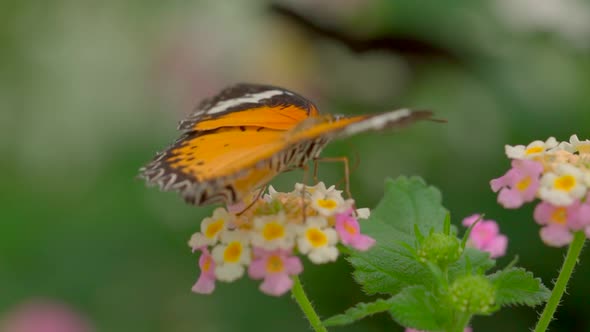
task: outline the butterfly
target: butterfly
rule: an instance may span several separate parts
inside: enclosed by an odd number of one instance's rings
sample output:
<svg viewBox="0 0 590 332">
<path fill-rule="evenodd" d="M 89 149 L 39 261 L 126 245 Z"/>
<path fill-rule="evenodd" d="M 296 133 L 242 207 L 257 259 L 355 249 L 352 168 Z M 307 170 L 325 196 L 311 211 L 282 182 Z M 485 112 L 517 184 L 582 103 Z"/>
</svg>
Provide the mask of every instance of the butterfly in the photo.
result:
<svg viewBox="0 0 590 332">
<path fill-rule="evenodd" d="M 187 118 L 179 123 L 178 128 L 183 134 L 171 146 L 156 155 L 152 161 L 140 169 L 140 178 L 144 178 L 148 184 L 155 185 L 166 191 L 178 191 L 187 202 L 199 206 L 217 203 L 231 205 L 239 203 L 252 191 L 265 185 L 279 173 L 295 168 L 304 168 L 308 161 L 319 157 L 321 151 L 330 141 L 362 132 L 407 126 L 418 120 L 431 119 L 431 111 L 415 111 L 403 109 L 383 113 L 352 116 L 321 114 L 312 102 L 289 90 L 273 86 L 253 84 L 238 84 L 226 88 L 217 95 L 201 102 Z"/>
</svg>

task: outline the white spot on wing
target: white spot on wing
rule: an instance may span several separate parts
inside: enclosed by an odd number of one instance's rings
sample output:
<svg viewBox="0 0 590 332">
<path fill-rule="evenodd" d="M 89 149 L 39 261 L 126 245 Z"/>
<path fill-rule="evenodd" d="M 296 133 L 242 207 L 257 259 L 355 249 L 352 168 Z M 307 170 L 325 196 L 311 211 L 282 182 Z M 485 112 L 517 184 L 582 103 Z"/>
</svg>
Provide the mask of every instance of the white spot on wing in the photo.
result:
<svg viewBox="0 0 590 332">
<path fill-rule="evenodd" d="M 218 103 L 213 107 L 206 111 L 207 114 L 214 114 L 226 111 L 228 109 L 235 106 L 246 103 L 256 103 L 261 100 L 270 98 L 274 96 L 286 93 L 286 91 L 280 90 L 269 90 L 263 92 L 245 95 L 245 96 L 222 101 Z"/>
<path fill-rule="evenodd" d="M 408 109 L 402 109 L 371 117 L 363 121 L 349 125 L 344 131 L 344 135 L 353 135 L 358 133 L 367 131 L 372 130 L 379 130 L 384 128 L 389 125 L 409 116 L 412 112 Z"/>
</svg>

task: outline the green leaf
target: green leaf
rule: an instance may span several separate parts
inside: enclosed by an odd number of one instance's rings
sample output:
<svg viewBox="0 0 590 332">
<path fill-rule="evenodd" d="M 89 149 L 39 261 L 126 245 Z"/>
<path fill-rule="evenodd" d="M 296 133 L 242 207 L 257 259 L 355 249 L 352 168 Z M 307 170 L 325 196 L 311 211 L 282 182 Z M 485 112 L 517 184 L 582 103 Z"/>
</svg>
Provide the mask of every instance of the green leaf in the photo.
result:
<svg viewBox="0 0 590 332">
<path fill-rule="evenodd" d="M 342 314 L 336 315 L 329 318 L 324 321 L 323 325 L 327 327 L 332 326 L 338 326 L 350 324 L 356 321 L 377 313 L 387 311 L 390 309 L 391 305 L 390 303 L 391 299 L 387 300 L 383 299 L 379 299 L 374 302 L 368 303 L 360 303 L 353 307 L 347 310 Z"/>
<path fill-rule="evenodd" d="M 430 230 L 442 231 L 443 222 L 447 214 L 446 209 L 441 205 L 442 197 L 439 190 L 431 186 L 427 186 L 422 178 L 416 177 L 400 177 L 395 180 L 390 179 L 386 180 L 384 197 L 372 213 L 372 217 L 378 220 L 387 221 L 387 225 L 405 235 L 406 239 L 397 239 L 410 243 L 413 241 L 414 233 L 414 225 L 417 225 L 423 234 L 429 234 Z M 368 222 L 366 232 L 370 231 L 370 222 Z"/>
<path fill-rule="evenodd" d="M 399 294 L 395 296 L 389 301 L 391 306 L 390 312 L 394 320 L 403 326 L 421 330 L 438 331 L 443 330 L 447 323 L 448 318 L 452 316 L 449 306 L 445 306 L 430 292 L 425 288 L 421 286 L 414 286 L 403 289 Z"/>
<path fill-rule="evenodd" d="M 388 179 L 386 183 L 384 197 L 372 213 L 370 220 L 362 223 L 364 233 L 369 235 L 377 240 L 376 245 L 367 252 L 360 252 L 354 251 L 348 259 L 355 269 L 353 275 L 356 281 L 361 284 L 365 292 L 372 294 L 378 293 L 391 294 L 396 294 L 405 287 L 415 285 L 432 285 L 435 281 L 429 270 L 415 259 L 401 243 L 415 243 L 416 239 L 414 231 L 415 224 L 422 234 L 429 234 L 431 229 L 439 232 L 443 230 L 444 220 L 447 212 L 441 203 L 441 194 L 437 189 L 426 185 L 422 179 L 415 177 L 409 178 L 401 177 L 395 180 Z M 465 255 L 469 256 L 474 269 L 488 270 L 494 263 L 486 254 L 475 250 L 466 250 L 459 261 L 449 267 L 450 276 L 463 273 L 465 265 Z"/>
<path fill-rule="evenodd" d="M 495 273 L 489 276 L 496 288 L 496 303 L 501 306 L 508 305 L 522 305 L 535 306 L 546 302 L 551 292 L 544 286 L 539 278 L 535 278 L 532 273 L 520 268 L 509 268 Z"/>
<path fill-rule="evenodd" d="M 449 279 L 454 280 L 458 276 L 465 274 L 466 269 L 469 264 L 473 273 L 480 271 L 483 273 L 491 268 L 495 265 L 495 260 L 489 259 L 489 253 L 481 251 L 477 249 L 473 248 L 465 248 L 464 252 L 459 261 L 453 264 L 449 268 Z M 467 265 L 467 259 L 470 262 Z"/>
</svg>

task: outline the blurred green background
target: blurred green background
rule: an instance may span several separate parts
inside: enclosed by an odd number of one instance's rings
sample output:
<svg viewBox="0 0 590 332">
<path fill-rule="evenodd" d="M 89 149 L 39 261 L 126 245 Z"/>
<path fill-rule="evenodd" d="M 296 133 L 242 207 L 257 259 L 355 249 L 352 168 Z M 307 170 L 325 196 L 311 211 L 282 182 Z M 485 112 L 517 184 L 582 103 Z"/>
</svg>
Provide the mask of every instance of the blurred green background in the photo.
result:
<svg viewBox="0 0 590 332">
<path fill-rule="evenodd" d="M 234 82 L 268 83 L 286 87 L 311 98 L 323 112 L 351 114 L 382 111 L 404 106 L 431 109 L 448 124 L 422 123 L 396 133 L 365 134 L 331 144 L 322 155 L 358 157 L 361 165 L 351 176 L 353 193 L 360 207 L 373 207 L 381 196 L 383 178 L 417 174 L 442 190 L 445 206 L 451 210 L 455 223 L 474 212 L 485 212 L 487 218 L 496 219 L 510 239 L 508 256 L 499 260 L 501 266 L 519 254 L 521 264 L 551 285 L 566 250 L 546 247 L 540 241 L 530 205 L 518 210 L 500 209 L 488 183 L 509 169 L 503 144 L 523 144 L 553 136 L 565 141 L 574 133 L 585 139 L 590 137 L 590 2 L 573 0 L 413 1 L 409 0 L 176 1 L 0 1 L 0 183 L 0 319 L 8 317 L 17 305 L 34 298 L 54 299 L 66 303 L 100 331 L 174 331 L 307 331 L 307 324 L 290 297 L 272 298 L 257 291 L 258 283 L 248 280 L 220 286 L 211 297 L 189 292 L 198 275 L 197 261 L 185 243 L 211 209 L 187 206 L 177 195 L 146 188 L 135 176 L 140 167 L 177 137 L 176 124 L 199 100 Z M 351 279 L 351 270 L 344 260 L 328 266 L 307 266 L 302 279 L 319 312 L 325 316 L 337 313 L 366 298 Z M 590 255 L 586 251 L 551 331 L 590 331 Z M 473 321 L 474 331 L 526 331 L 534 325 L 539 308 L 513 308 Z M 387 315 L 380 315 L 334 331 L 402 331 Z M 319 176 L 330 184 L 343 177 L 339 165 L 323 165 Z M 294 172 L 280 176 L 274 183 L 285 190 L 301 179 L 301 173 Z"/>
</svg>

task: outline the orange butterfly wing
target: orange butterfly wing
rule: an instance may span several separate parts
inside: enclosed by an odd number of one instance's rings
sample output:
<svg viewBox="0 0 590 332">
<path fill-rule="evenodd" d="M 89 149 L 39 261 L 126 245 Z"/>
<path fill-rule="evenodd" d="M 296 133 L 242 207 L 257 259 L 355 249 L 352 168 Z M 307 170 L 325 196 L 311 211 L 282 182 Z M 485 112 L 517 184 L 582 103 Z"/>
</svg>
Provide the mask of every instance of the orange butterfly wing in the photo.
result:
<svg viewBox="0 0 590 332">
<path fill-rule="evenodd" d="M 318 111 L 314 104 L 302 97 L 288 90 L 272 86 L 248 84 L 238 84 L 225 89 L 218 95 L 201 103 L 194 112 L 179 124 L 179 130 L 196 131 L 209 130 L 223 127 L 256 126 L 280 130 L 287 130 L 309 117 L 318 116 Z"/>
<path fill-rule="evenodd" d="M 180 191 L 187 201 L 197 205 L 202 205 L 217 202 L 224 202 L 235 203 L 252 189 L 265 184 L 278 174 L 277 169 L 270 163 L 274 155 L 284 147 L 282 131 L 256 127 L 245 127 L 239 128 L 231 127 L 205 132 L 191 132 L 186 134 L 142 170 L 142 176 L 152 183 L 159 185 L 162 190 L 175 190 Z"/>
<path fill-rule="evenodd" d="M 264 184 L 277 174 L 279 167 L 273 160 L 278 160 L 278 153 L 285 143 L 280 133 L 287 131 L 311 116 L 318 116 L 317 108 L 308 100 L 288 90 L 272 86 L 249 84 L 238 84 L 223 90 L 217 95 L 202 102 L 195 111 L 179 124 L 179 129 L 187 132 L 174 145 L 157 155 L 153 161 L 140 170 L 140 177 L 145 178 L 149 184 L 158 184 L 162 190 L 178 190 L 190 202 L 201 205 L 219 201 L 229 203 L 234 202 L 254 187 Z"/>
</svg>

